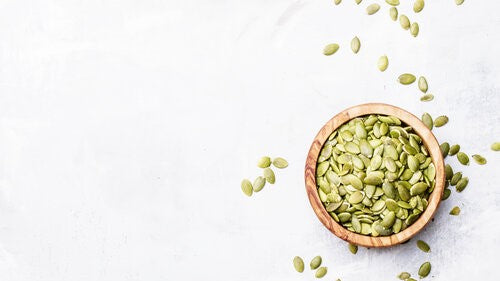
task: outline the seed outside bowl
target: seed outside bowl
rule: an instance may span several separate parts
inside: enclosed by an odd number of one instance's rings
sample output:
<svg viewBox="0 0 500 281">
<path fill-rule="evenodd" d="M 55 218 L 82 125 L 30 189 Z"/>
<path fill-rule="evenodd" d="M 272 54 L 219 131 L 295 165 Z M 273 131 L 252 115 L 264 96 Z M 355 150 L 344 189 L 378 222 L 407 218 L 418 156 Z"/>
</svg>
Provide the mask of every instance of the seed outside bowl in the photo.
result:
<svg viewBox="0 0 500 281">
<path fill-rule="evenodd" d="M 434 215 L 438 208 L 445 188 L 445 180 L 444 161 L 439 144 L 432 132 L 423 124 L 421 120 L 412 114 L 398 107 L 386 104 L 378 103 L 369 103 L 348 108 L 336 115 L 323 126 L 316 136 L 312 144 L 307 157 L 305 168 L 305 183 L 307 195 L 311 205 L 318 218 L 323 224 L 328 229 L 338 237 L 350 243 L 361 246 L 368 247 L 388 247 L 402 243 L 413 237 L 427 225 Z M 436 184 L 432 193 L 430 194 L 428 206 L 416 221 L 408 227 L 400 232 L 389 236 L 383 236 L 373 237 L 352 232 L 345 228 L 334 220 L 328 213 L 322 203 L 317 192 L 316 177 L 316 166 L 319 154 L 324 144 L 330 135 L 342 125 L 354 118 L 371 114 L 379 114 L 396 116 L 403 122 L 412 127 L 416 133 L 420 136 L 430 155 L 433 163 L 436 169 Z"/>
</svg>

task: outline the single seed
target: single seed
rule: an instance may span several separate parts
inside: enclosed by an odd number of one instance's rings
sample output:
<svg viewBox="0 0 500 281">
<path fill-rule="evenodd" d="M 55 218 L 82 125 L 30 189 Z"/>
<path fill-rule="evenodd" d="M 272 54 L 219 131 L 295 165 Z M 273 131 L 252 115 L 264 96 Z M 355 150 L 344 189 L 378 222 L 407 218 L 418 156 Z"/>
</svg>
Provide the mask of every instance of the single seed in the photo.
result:
<svg viewBox="0 0 500 281">
<path fill-rule="evenodd" d="M 355 3 L 359 5 L 362 1 L 363 0 L 355 0 Z"/>
<path fill-rule="evenodd" d="M 400 1 L 398 0 L 385 0 L 386 3 L 393 6 L 398 6 L 400 3 Z"/>
<path fill-rule="evenodd" d="M 250 197 L 253 193 L 253 188 L 251 182 L 247 179 L 243 179 L 241 183 L 241 188 L 244 194 Z"/>
<path fill-rule="evenodd" d="M 328 56 L 332 55 L 338 51 L 339 47 L 339 45 L 335 43 L 333 43 L 325 46 L 323 52 L 324 55 Z"/>
<path fill-rule="evenodd" d="M 443 157 L 446 157 L 448 155 L 450 148 L 450 146 L 448 142 L 445 142 L 441 144 L 440 147 Z"/>
<path fill-rule="evenodd" d="M 391 19 L 394 21 L 396 21 L 398 17 L 398 11 L 396 7 L 391 7 L 389 10 L 389 14 Z"/>
<path fill-rule="evenodd" d="M 304 263 L 302 258 L 298 256 L 295 256 L 293 260 L 293 264 L 296 271 L 300 273 L 302 273 L 304 270 Z"/>
<path fill-rule="evenodd" d="M 316 278 L 320 278 L 324 277 L 327 273 L 327 267 L 321 267 L 316 271 L 315 276 Z"/>
<path fill-rule="evenodd" d="M 281 169 L 288 167 L 288 163 L 284 158 L 278 157 L 276 158 L 274 158 L 273 162 L 272 162 L 275 167 Z"/>
<path fill-rule="evenodd" d="M 386 55 L 384 55 L 380 57 L 377 64 L 378 68 L 381 72 L 384 72 L 387 68 L 389 63 L 388 58 Z"/>
<path fill-rule="evenodd" d="M 464 2 L 464 0 L 455 0 L 456 5 L 462 5 Z"/>
<path fill-rule="evenodd" d="M 461 211 L 459 207 L 457 206 L 456 206 L 452 208 L 449 214 L 452 215 L 457 216 L 459 215 Z"/>
<path fill-rule="evenodd" d="M 455 186 L 462 177 L 462 172 L 458 172 L 456 173 L 452 176 L 452 177 L 450 181 L 450 184 L 453 186 Z"/>
<path fill-rule="evenodd" d="M 400 15 L 399 20 L 400 24 L 403 29 L 408 30 L 410 27 L 410 23 L 409 18 L 405 15 Z"/>
<path fill-rule="evenodd" d="M 428 113 L 424 113 L 422 116 L 422 121 L 425 125 L 425 126 L 431 130 L 432 130 L 433 126 L 433 121 L 431 115 Z"/>
<path fill-rule="evenodd" d="M 431 266 L 430 262 L 424 262 L 420 267 L 418 273 L 421 279 L 427 277 L 431 270 Z"/>
<path fill-rule="evenodd" d="M 317 256 L 313 258 L 310 263 L 310 269 L 313 270 L 317 269 L 321 264 L 322 263 L 322 259 L 321 256 Z"/>
<path fill-rule="evenodd" d="M 451 180 L 453 176 L 453 171 L 452 167 L 448 164 L 445 165 L 445 170 L 446 180 Z"/>
<path fill-rule="evenodd" d="M 434 99 L 434 95 L 430 94 L 426 94 L 424 95 L 419 99 L 423 102 L 425 102 L 432 101 Z"/>
<path fill-rule="evenodd" d="M 441 116 L 437 117 L 434 121 L 434 126 L 437 127 L 441 127 L 448 123 L 449 119 L 448 117 L 443 115 L 444 116 Z"/>
<path fill-rule="evenodd" d="M 500 142 L 496 142 L 491 145 L 491 150 L 496 151 L 500 151 Z"/>
<path fill-rule="evenodd" d="M 406 272 L 401 272 L 397 277 L 401 280 L 405 280 L 411 277 L 410 273 Z"/>
<path fill-rule="evenodd" d="M 425 5 L 424 0 L 415 0 L 413 7 L 414 12 L 417 13 L 421 12 L 423 10 L 424 6 Z"/>
<path fill-rule="evenodd" d="M 342 0 L 334 0 L 335 5 L 339 5 L 340 4 Z"/>
<path fill-rule="evenodd" d="M 271 184 L 274 184 L 275 182 L 275 174 L 272 169 L 268 167 L 263 170 L 263 175 L 267 182 Z"/>
<path fill-rule="evenodd" d="M 486 164 L 487 162 L 486 158 L 485 158 L 482 156 L 478 154 L 474 154 L 473 156 L 472 154 L 472 157 L 475 161 L 477 164 L 482 165 Z"/>
<path fill-rule="evenodd" d="M 428 84 L 426 78 L 422 76 L 420 76 L 418 80 L 418 86 L 420 90 L 424 93 L 426 93 L 428 89 Z"/>
<path fill-rule="evenodd" d="M 419 33 L 419 26 L 417 22 L 413 22 L 410 27 L 410 32 L 413 37 L 417 37 Z"/>
<path fill-rule="evenodd" d="M 462 152 L 458 152 L 457 154 L 457 158 L 459 162 L 463 165 L 469 165 L 469 159 L 468 155 Z"/>
<path fill-rule="evenodd" d="M 407 73 L 403 73 L 405 74 L 401 74 L 398 78 L 399 83 L 403 84 L 404 85 L 408 85 L 413 83 L 414 81 L 415 83 L 416 78 L 413 74 Z"/>
<path fill-rule="evenodd" d="M 265 185 L 266 181 L 266 179 L 260 176 L 256 178 L 253 183 L 253 190 L 254 192 L 258 192 L 262 190 Z"/>
<path fill-rule="evenodd" d="M 418 240 L 417 243 L 417 247 L 424 252 L 428 253 L 429 251 L 430 253 L 430 248 L 428 244 L 425 242 L 421 240 Z"/>
<path fill-rule="evenodd" d="M 464 177 L 462 178 L 457 182 L 456 187 L 457 192 L 462 192 L 467 186 L 469 181 L 468 177 Z"/>
<path fill-rule="evenodd" d="M 449 188 L 445 188 L 443 193 L 442 200 L 443 201 L 447 199 L 448 199 L 451 194 L 451 190 Z"/>
<path fill-rule="evenodd" d="M 352 254 L 356 254 L 358 250 L 358 246 L 350 243 L 348 245 L 349 250 Z"/>
<path fill-rule="evenodd" d="M 454 145 L 452 145 L 449 150 L 449 154 L 447 155 L 453 156 L 459 152 L 460 150 L 460 145 L 456 144 Z"/>
<path fill-rule="evenodd" d="M 351 49 L 353 52 L 353 53 L 357 54 L 359 52 L 360 48 L 360 41 L 358 37 L 354 37 L 351 42 Z"/>
<path fill-rule="evenodd" d="M 376 13 L 380 8 L 380 5 L 375 3 L 370 5 L 366 8 L 366 11 L 368 15 L 372 15 Z"/>
<path fill-rule="evenodd" d="M 257 164 L 258 167 L 262 168 L 266 168 L 270 166 L 271 165 L 271 161 L 270 157 L 266 156 L 264 156 L 260 158 Z"/>
</svg>

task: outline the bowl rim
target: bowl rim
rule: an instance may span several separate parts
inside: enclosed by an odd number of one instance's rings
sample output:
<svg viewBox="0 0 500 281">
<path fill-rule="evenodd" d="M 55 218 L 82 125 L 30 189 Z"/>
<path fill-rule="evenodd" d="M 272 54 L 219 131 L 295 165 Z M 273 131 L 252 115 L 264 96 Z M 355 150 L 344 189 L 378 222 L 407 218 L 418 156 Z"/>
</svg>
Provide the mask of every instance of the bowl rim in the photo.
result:
<svg viewBox="0 0 500 281">
<path fill-rule="evenodd" d="M 435 214 L 439 206 L 445 187 L 445 182 L 444 159 L 442 155 L 439 143 L 430 129 L 427 128 L 419 118 L 407 111 L 401 108 L 392 105 L 380 103 L 367 103 L 350 107 L 337 114 L 328 121 L 320 130 L 312 143 L 306 159 L 305 172 L 305 181 L 306 191 L 311 205 L 316 215 L 325 227 L 338 237 L 350 243 L 361 246 L 370 247 L 388 247 L 402 243 L 413 237 L 427 225 Z M 430 195 L 427 207 L 417 220 L 412 224 L 401 232 L 387 236 L 383 236 L 373 237 L 352 232 L 345 228 L 334 220 L 328 213 L 319 198 L 316 186 L 316 165 L 319 154 L 324 144 L 332 132 L 350 120 L 357 117 L 364 116 L 371 114 L 377 114 L 397 116 L 400 120 L 413 128 L 416 134 L 420 136 L 430 155 L 436 169 L 436 184 L 434 190 Z"/>
</svg>

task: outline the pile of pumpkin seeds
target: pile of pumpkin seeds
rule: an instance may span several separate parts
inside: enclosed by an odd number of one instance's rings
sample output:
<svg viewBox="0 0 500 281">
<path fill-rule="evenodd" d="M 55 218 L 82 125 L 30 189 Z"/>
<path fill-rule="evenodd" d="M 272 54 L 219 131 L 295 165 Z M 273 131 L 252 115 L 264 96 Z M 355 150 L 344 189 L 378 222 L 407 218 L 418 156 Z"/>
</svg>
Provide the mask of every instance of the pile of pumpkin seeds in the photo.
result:
<svg viewBox="0 0 500 281">
<path fill-rule="evenodd" d="M 383 115 L 371 115 L 353 119 L 339 128 L 331 134 L 321 150 L 317 163 L 316 172 L 316 182 L 320 199 L 333 219 L 349 230 L 364 235 L 379 236 L 386 236 L 402 231 L 417 220 L 428 204 L 428 198 L 435 186 L 435 167 L 427 150 L 421 139 L 412 129 L 396 117 Z"/>
<path fill-rule="evenodd" d="M 315 271 L 314 277 L 319 278 L 323 278 L 328 272 L 328 267 L 322 266 L 321 267 L 322 261 L 322 257 L 320 256 L 315 256 L 311 261 L 309 266 L 311 270 Z M 304 262 L 302 258 L 298 256 L 295 256 L 293 260 L 293 265 L 296 271 L 300 273 L 304 272 L 304 266 L 305 268 Z M 340 281 L 339 279 L 336 280 Z"/>
<path fill-rule="evenodd" d="M 258 160 L 257 165 L 258 167 L 263 169 L 263 175 L 255 178 L 253 184 L 247 179 L 243 179 L 241 183 L 241 189 L 245 195 L 250 197 L 254 192 L 258 192 L 262 190 L 266 183 L 273 184 L 275 183 L 275 174 L 271 167 L 271 163 L 275 167 L 279 169 L 283 169 L 288 166 L 288 162 L 283 158 L 279 157 L 272 159 L 268 156 L 263 156 Z"/>
</svg>

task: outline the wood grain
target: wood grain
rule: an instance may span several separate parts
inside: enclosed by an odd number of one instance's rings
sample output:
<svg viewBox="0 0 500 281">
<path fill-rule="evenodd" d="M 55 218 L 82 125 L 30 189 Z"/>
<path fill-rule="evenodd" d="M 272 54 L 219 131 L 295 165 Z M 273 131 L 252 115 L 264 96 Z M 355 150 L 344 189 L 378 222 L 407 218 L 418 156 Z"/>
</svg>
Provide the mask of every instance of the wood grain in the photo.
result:
<svg viewBox="0 0 500 281">
<path fill-rule="evenodd" d="M 318 133 L 311 146 L 307 158 L 305 168 L 305 182 L 307 194 L 311 205 L 318 218 L 323 224 L 327 228 L 334 234 L 340 238 L 350 243 L 367 247 L 386 247 L 402 243 L 406 241 L 423 229 L 432 218 L 440 204 L 444 189 L 445 181 L 444 162 L 438 142 L 430 130 L 422 123 L 420 119 L 408 112 L 402 109 L 391 105 L 378 103 L 370 103 L 356 106 L 347 109 L 336 115 L 325 124 Z M 354 118 L 369 114 L 375 114 L 392 115 L 397 117 L 406 124 L 411 126 L 414 130 L 422 139 L 431 157 L 436 169 L 436 185 L 433 192 L 430 194 L 428 206 L 418 219 L 414 223 L 404 230 L 396 234 L 389 236 L 375 237 L 367 236 L 355 233 L 348 230 L 333 220 L 324 207 L 317 192 L 315 175 L 318 156 L 321 149 L 331 133 L 343 124 Z"/>
</svg>

